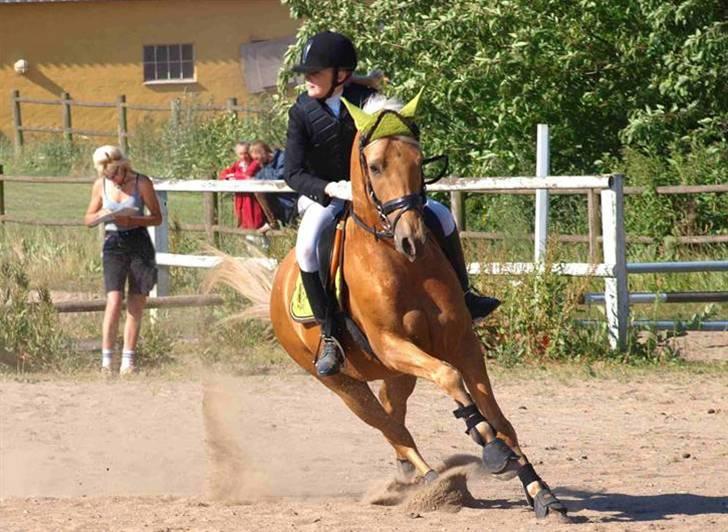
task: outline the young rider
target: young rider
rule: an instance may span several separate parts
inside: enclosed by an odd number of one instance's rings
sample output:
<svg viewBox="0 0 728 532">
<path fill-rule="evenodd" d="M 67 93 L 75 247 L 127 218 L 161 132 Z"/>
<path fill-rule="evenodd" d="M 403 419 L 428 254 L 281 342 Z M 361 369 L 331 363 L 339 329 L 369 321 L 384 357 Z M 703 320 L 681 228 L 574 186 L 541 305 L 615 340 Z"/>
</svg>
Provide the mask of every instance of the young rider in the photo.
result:
<svg viewBox="0 0 728 532">
<path fill-rule="evenodd" d="M 345 35 L 325 30 L 313 36 L 304 47 L 300 63 L 293 67 L 294 72 L 304 74 L 306 92 L 300 95 L 289 111 L 285 167 L 285 179 L 289 186 L 300 194 L 298 209 L 302 215 L 296 243 L 296 257 L 301 273 L 301 279 L 316 320 L 321 325 L 322 349 L 316 363 L 317 372 L 324 377 L 338 372 L 343 361 L 343 353 L 336 338 L 342 325 L 336 315 L 335 302 L 330 302 L 319 277 L 317 251 L 319 236 L 344 208 L 345 202 L 351 200 L 350 167 L 350 156 L 356 129 L 353 120 L 341 100 L 342 96 L 360 108 L 375 91 L 358 82 L 352 83 L 352 75 L 357 65 L 357 55 L 353 44 Z M 445 206 L 429 198 L 424 209 L 426 221 L 433 231 L 441 236 L 441 245 L 457 274 L 465 294 L 465 301 L 474 319 L 484 318 L 500 304 L 498 300 L 479 295 L 470 289 L 461 245 L 454 221 L 450 212 Z"/>
</svg>

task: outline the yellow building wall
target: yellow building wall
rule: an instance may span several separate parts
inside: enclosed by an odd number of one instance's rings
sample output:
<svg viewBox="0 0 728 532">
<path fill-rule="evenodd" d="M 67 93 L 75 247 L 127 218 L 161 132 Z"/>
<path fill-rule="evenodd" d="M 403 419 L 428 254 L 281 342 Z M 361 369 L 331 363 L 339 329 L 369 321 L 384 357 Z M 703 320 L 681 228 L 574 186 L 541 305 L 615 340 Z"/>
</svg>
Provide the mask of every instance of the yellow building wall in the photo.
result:
<svg viewBox="0 0 728 532">
<path fill-rule="evenodd" d="M 56 98 L 64 91 L 79 101 L 114 102 L 118 95 L 125 94 L 128 103 L 166 105 L 174 98 L 192 94 L 203 103 L 223 104 L 229 97 L 237 97 L 240 104 L 245 104 L 249 98 L 244 82 L 239 45 L 253 41 L 287 37 L 295 34 L 297 24 L 278 0 L 123 0 L 119 1 L 72 2 L 29 4 L 0 4 L 0 134 L 13 140 L 11 90 L 18 89 L 23 98 Z M 164 85 L 144 85 L 142 55 L 144 45 L 190 43 L 194 45 L 196 82 Z M 73 107 L 72 118 L 74 128 L 116 132 L 118 121 L 115 109 Z M 62 107 L 23 103 L 22 120 L 24 126 L 62 127 Z M 30 62 L 30 71 L 25 75 L 17 74 L 12 66 L 19 58 Z M 145 114 L 131 109 L 128 116 L 130 128 Z M 116 142 L 115 138 L 93 138 L 94 143 Z"/>
</svg>

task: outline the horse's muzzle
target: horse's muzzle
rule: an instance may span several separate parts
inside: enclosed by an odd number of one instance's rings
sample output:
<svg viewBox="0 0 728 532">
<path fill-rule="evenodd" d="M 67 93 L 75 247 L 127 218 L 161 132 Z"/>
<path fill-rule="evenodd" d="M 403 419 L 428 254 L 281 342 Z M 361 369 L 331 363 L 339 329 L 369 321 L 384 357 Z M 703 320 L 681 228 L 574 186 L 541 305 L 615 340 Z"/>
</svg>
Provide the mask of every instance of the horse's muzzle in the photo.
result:
<svg viewBox="0 0 728 532">
<path fill-rule="evenodd" d="M 410 262 L 414 262 L 422 254 L 426 240 L 425 224 L 419 211 L 411 210 L 403 214 L 396 226 L 394 232 L 394 239 L 395 249 L 407 257 Z"/>
</svg>

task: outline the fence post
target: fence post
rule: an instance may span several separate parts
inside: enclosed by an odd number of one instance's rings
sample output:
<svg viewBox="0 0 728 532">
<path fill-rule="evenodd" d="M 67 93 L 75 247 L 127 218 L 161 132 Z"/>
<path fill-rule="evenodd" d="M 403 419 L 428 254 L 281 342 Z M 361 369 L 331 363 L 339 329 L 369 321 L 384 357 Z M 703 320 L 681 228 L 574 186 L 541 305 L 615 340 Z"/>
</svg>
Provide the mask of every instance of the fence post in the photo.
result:
<svg viewBox="0 0 728 532">
<path fill-rule="evenodd" d="M 173 128 L 177 128 L 180 124 L 181 104 L 180 99 L 176 98 L 170 101 L 170 107 L 171 117 L 170 117 Z"/>
<path fill-rule="evenodd" d="M 459 231 L 463 231 L 466 229 L 465 224 L 464 195 L 462 191 L 450 192 L 452 214 L 456 224 L 456 226 Z"/>
<path fill-rule="evenodd" d="M 599 196 L 594 189 L 589 189 L 587 193 L 588 205 L 588 230 L 589 252 L 589 262 L 595 264 L 599 262 L 599 246 L 598 242 L 600 217 L 599 216 Z"/>
<path fill-rule="evenodd" d="M 162 217 L 162 223 L 158 226 L 148 228 L 157 254 L 161 252 L 165 253 L 169 251 L 168 240 L 169 225 L 168 222 L 167 191 L 157 191 L 158 198 Z M 167 296 L 170 292 L 170 279 L 168 266 L 158 266 L 158 277 L 157 284 L 150 294 L 152 297 Z"/>
<path fill-rule="evenodd" d="M 604 262 L 613 268 L 613 277 L 605 277 L 605 308 L 608 327 L 610 345 L 613 349 L 622 350 L 626 344 L 629 321 L 629 299 L 625 251 L 624 212 L 623 181 L 623 175 L 615 173 L 612 177 L 610 188 L 601 192 L 602 227 L 603 237 Z"/>
<path fill-rule="evenodd" d="M 548 191 L 544 189 L 536 190 L 535 227 L 534 258 L 534 262 L 542 262 L 544 258 L 546 248 L 548 233 L 548 214 L 549 200 Z M 549 174 L 549 126 L 546 124 L 537 124 L 536 170 L 536 177 L 547 177 Z"/>
<path fill-rule="evenodd" d="M 238 118 L 238 114 L 235 108 L 237 106 L 238 102 L 236 97 L 231 97 L 227 99 L 226 106 L 227 112 L 229 113 L 237 119 Z"/>
<path fill-rule="evenodd" d="M 118 127 L 118 139 L 120 148 L 124 154 L 128 155 L 128 141 L 127 118 L 126 95 L 120 95 L 117 99 Z"/>
<path fill-rule="evenodd" d="M 20 92 L 19 90 L 13 90 L 11 94 L 11 100 L 13 115 L 13 124 L 15 135 L 15 149 L 17 153 L 22 149 L 24 142 L 22 127 Z"/>
<path fill-rule="evenodd" d="M 3 165 L 0 164 L 0 225 L 4 225 L 5 206 L 4 197 L 4 183 L 3 176 L 4 170 Z"/>
<path fill-rule="evenodd" d="M 71 101 L 70 96 L 68 92 L 62 92 L 61 95 L 62 104 L 63 126 L 63 132 L 64 138 L 68 143 L 72 142 L 72 130 L 71 107 Z"/>
<path fill-rule="evenodd" d="M 204 223 L 207 241 L 214 246 L 219 247 L 217 226 L 219 222 L 217 204 L 218 204 L 216 192 L 203 192 L 203 201 Z"/>
</svg>

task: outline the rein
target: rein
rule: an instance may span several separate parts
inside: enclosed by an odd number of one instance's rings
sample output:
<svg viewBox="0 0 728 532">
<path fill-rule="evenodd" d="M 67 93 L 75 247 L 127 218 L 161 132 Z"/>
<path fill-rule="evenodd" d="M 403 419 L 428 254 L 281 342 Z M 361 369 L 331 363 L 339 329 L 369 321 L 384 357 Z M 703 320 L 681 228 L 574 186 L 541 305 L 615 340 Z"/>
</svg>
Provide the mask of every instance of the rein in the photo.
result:
<svg viewBox="0 0 728 532">
<path fill-rule="evenodd" d="M 385 109 L 379 113 L 374 124 L 365 135 L 360 136 L 359 150 L 360 168 L 365 181 L 365 189 L 378 214 L 379 221 L 383 229 L 379 230 L 375 227 L 370 226 L 351 209 L 351 216 L 357 225 L 374 236 L 376 240 L 383 239 L 393 239 L 397 223 L 407 211 L 414 210 L 422 214 L 426 200 L 425 192 L 427 184 L 433 183 L 443 177 L 447 170 L 447 156 L 443 155 L 427 158 L 422 161 L 422 166 L 437 160 L 445 159 L 445 166 L 439 175 L 429 181 L 425 181 L 424 172 L 420 169 L 421 184 L 420 191 L 396 198 L 385 202 L 381 202 L 374 191 L 364 153 L 364 148 L 369 144 L 372 135 L 381 122 L 384 116 L 391 113 L 396 115 L 413 133 L 414 138 L 419 142 L 419 128 L 413 121 L 400 115 L 394 110 Z M 388 215 L 399 210 L 393 221 L 389 219 Z"/>
</svg>

